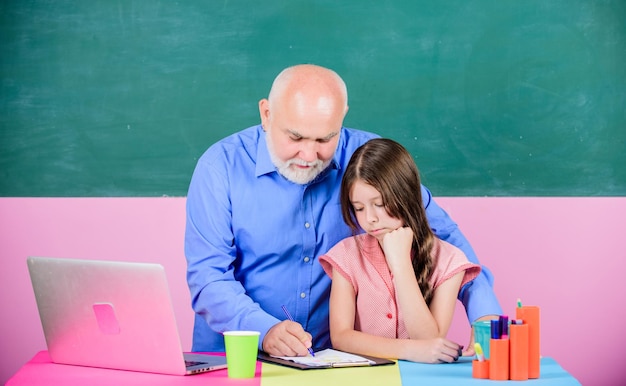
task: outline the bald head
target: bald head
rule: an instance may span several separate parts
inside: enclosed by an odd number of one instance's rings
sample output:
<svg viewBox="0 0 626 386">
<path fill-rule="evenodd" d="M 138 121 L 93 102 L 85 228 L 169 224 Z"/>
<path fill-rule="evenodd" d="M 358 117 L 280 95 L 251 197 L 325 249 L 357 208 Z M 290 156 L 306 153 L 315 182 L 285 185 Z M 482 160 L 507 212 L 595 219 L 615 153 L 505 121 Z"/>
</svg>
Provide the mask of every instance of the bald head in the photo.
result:
<svg viewBox="0 0 626 386">
<path fill-rule="evenodd" d="M 341 77 L 335 72 L 327 68 L 310 64 L 301 64 L 284 69 L 274 80 L 268 98 L 270 106 L 278 104 L 292 108 L 316 107 L 322 111 L 340 110 L 347 114 L 348 104 L 347 88 Z"/>
</svg>

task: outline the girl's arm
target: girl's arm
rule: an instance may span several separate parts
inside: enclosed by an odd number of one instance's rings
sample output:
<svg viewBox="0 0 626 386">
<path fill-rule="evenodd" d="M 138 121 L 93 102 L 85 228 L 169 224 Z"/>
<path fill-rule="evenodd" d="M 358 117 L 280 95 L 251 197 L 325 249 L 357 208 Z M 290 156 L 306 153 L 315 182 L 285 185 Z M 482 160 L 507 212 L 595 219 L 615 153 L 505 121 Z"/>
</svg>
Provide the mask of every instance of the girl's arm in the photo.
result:
<svg viewBox="0 0 626 386">
<path fill-rule="evenodd" d="M 413 233 L 410 228 L 404 227 L 389 233 L 384 236 L 382 247 L 393 278 L 398 305 L 402 312 L 405 325 L 411 339 L 427 339 L 446 336 L 453 317 L 457 295 L 459 291 L 464 272 L 459 273 L 453 276 L 440 285 L 434 292 L 430 307 L 425 302 L 413 270 L 410 254 L 413 238 Z"/>
<path fill-rule="evenodd" d="M 445 337 L 447 334 L 454 314 L 457 298 L 463 278 L 465 274 L 465 271 L 460 271 L 439 285 L 435 290 L 430 306 L 430 311 L 433 317 L 437 322 L 441 336 Z"/>
<path fill-rule="evenodd" d="M 334 348 L 340 350 L 357 354 L 368 355 L 387 358 L 395 358 L 417 362 L 432 363 L 452 362 L 458 358 L 461 347 L 457 344 L 441 337 L 417 340 L 409 339 L 390 339 L 361 332 L 354 330 L 356 302 L 354 290 L 350 282 L 337 271 L 333 269 L 330 302 L 330 324 L 331 340 Z"/>
<path fill-rule="evenodd" d="M 464 271 L 458 273 L 451 277 L 435 289 L 430 307 L 427 306 L 417 283 L 412 267 L 394 274 L 394 283 L 399 307 L 402 311 L 404 323 L 411 339 L 427 339 L 437 337 L 445 337 L 451 324 L 455 308 L 456 299 L 464 273 Z"/>
</svg>

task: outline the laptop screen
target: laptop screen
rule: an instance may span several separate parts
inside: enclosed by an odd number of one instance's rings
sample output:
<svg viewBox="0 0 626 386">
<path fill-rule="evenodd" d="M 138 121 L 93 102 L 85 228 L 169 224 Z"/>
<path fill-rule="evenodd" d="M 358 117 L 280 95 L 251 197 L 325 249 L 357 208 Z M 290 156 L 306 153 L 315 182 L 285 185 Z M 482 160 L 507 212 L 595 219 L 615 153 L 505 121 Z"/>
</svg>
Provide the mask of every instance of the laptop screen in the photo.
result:
<svg viewBox="0 0 626 386">
<path fill-rule="evenodd" d="M 172 374 L 186 374 L 185 364 L 164 268 L 158 264 L 40 257 L 29 257 L 27 261 L 36 300 L 50 356 L 53 362 L 67 364 Z"/>
</svg>

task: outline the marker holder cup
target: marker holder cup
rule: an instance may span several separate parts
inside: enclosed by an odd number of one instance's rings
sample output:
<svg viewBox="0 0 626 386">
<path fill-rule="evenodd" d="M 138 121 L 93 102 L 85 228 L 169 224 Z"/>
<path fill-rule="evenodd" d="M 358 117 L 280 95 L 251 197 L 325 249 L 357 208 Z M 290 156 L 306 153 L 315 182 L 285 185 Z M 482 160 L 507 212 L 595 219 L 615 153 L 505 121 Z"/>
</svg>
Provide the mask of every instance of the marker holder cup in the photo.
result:
<svg viewBox="0 0 626 386">
<path fill-rule="evenodd" d="M 528 379 L 535 379 L 540 377 L 540 309 L 536 306 L 523 306 L 516 308 L 516 318 L 522 320 L 524 324 L 528 325 Z"/>
<path fill-rule="evenodd" d="M 484 359 L 490 359 L 490 354 L 489 343 L 491 336 L 491 320 L 483 320 L 481 321 L 476 321 L 472 323 L 472 327 L 474 335 L 474 340 L 481 345 L 484 355 Z"/>
<path fill-rule="evenodd" d="M 494 380 L 509 380 L 509 339 L 490 339 L 489 379 Z"/>
<path fill-rule="evenodd" d="M 528 380 L 528 362 L 529 358 L 528 349 L 528 324 L 512 324 L 510 327 L 510 380 Z"/>
<path fill-rule="evenodd" d="M 472 363 L 472 376 L 473 378 L 484 379 L 489 379 L 489 360 L 480 361 L 475 359 Z"/>
</svg>

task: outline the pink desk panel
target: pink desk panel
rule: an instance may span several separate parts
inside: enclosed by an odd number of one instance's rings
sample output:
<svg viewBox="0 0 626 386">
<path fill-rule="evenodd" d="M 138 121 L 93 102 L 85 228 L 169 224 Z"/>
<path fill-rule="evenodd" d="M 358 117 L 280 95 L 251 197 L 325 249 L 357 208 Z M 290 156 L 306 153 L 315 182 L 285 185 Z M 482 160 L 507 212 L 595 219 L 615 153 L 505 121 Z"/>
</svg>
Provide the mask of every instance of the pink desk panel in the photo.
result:
<svg viewBox="0 0 626 386">
<path fill-rule="evenodd" d="M 40 351 L 27 363 L 7 382 L 5 386 L 49 386 L 53 385 L 76 386 L 99 386 L 148 385 L 152 386 L 169 385 L 189 385 L 218 386 L 227 385 L 260 386 L 261 363 L 257 361 L 257 369 L 254 379 L 239 380 L 227 378 L 227 369 L 218 370 L 211 372 L 186 376 L 167 375 L 86 367 L 57 364 L 52 363 L 47 351 Z"/>
</svg>

